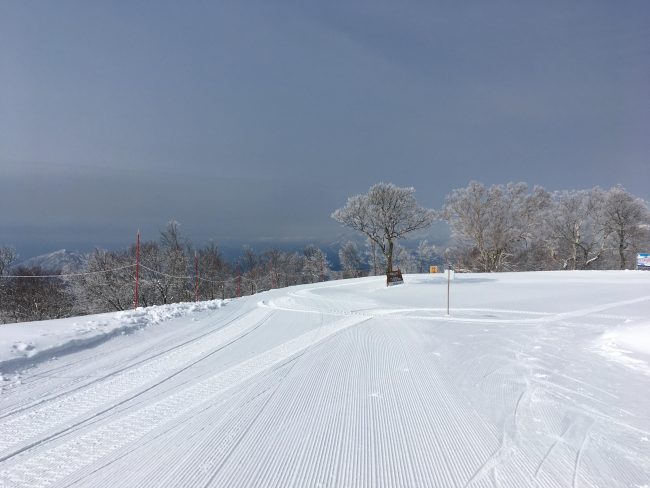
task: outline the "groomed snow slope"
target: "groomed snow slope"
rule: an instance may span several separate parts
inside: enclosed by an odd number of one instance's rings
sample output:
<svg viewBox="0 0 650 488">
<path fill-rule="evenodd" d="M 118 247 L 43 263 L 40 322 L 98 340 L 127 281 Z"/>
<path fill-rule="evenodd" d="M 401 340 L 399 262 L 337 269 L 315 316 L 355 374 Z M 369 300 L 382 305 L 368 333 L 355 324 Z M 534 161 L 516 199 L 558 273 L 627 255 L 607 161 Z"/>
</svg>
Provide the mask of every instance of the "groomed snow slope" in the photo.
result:
<svg viewBox="0 0 650 488">
<path fill-rule="evenodd" d="M 209 307 L 87 347 L 67 348 L 69 353 L 51 361 L 42 351 L 38 363 L 18 372 L 5 370 L 11 363 L 0 363 L 5 378 L 0 397 L 0 486 L 165 487 L 364 487 L 399 486 L 480 487 L 639 487 L 650 486 L 650 313 L 650 272 L 554 272 L 457 276 L 452 283 L 451 317 L 445 315 L 446 283 L 442 275 L 411 275 L 403 286 L 385 288 L 383 278 L 367 278 L 281 289 L 231 301 L 218 309 Z M 26 343 L 44 323 L 11 329 L 13 343 Z"/>
</svg>

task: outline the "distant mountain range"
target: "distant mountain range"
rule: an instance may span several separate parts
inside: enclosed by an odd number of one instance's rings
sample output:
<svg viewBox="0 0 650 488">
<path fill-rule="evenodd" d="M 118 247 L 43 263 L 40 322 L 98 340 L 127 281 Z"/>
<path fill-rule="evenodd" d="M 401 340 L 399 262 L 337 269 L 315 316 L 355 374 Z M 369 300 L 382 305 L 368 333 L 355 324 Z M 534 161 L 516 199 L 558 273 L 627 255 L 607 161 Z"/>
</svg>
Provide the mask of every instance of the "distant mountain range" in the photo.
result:
<svg viewBox="0 0 650 488">
<path fill-rule="evenodd" d="M 61 249 L 54 252 L 33 257 L 17 263 L 15 267 L 21 266 L 32 267 L 39 266 L 43 271 L 67 273 L 76 272 L 82 269 L 87 260 L 88 255 L 77 251 L 69 251 L 65 249 Z"/>
</svg>

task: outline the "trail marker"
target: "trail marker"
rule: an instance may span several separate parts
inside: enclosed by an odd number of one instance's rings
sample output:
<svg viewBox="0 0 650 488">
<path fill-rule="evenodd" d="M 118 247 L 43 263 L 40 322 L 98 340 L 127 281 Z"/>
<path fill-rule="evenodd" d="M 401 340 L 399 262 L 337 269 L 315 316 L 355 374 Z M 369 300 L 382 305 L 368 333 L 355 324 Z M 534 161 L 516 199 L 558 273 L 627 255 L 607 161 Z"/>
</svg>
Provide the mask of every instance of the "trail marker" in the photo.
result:
<svg viewBox="0 0 650 488">
<path fill-rule="evenodd" d="M 454 275 L 455 273 L 453 269 L 447 268 L 447 315 L 450 315 L 450 282 L 454 279 Z"/>
</svg>

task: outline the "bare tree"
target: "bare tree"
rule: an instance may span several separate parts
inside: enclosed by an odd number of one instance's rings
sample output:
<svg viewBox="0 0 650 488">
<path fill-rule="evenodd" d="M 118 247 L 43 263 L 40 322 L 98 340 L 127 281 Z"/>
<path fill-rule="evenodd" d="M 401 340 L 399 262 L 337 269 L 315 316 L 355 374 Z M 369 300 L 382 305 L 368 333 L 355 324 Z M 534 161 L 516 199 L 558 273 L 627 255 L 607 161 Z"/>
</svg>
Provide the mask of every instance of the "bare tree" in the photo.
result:
<svg viewBox="0 0 650 488">
<path fill-rule="evenodd" d="M 640 241 L 647 236 L 647 229 L 650 222 L 650 210 L 646 202 L 632 195 L 619 185 L 612 188 L 606 193 L 603 209 L 606 231 L 611 236 L 615 248 L 618 253 L 618 268 L 626 269 L 630 250 L 634 253 L 638 248 Z"/>
<path fill-rule="evenodd" d="M 303 265 L 303 272 L 309 283 L 324 281 L 327 274 L 329 274 L 330 266 L 325 253 L 323 251 L 312 244 L 310 244 L 304 248 L 303 253 L 304 258 Z"/>
<path fill-rule="evenodd" d="M 532 238 L 534 229 L 541 211 L 550 204 L 550 195 L 538 186 L 530 194 L 525 183 L 509 183 L 505 185 L 494 185 L 488 188 L 481 183 L 473 181 L 465 188 L 455 189 L 447 197 L 443 212 L 444 219 L 449 223 L 454 238 L 461 247 L 470 248 L 460 253 L 473 255 L 472 268 L 488 272 L 504 270 L 510 266 L 514 256 L 522 246 L 526 246 Z"/>
<path fill-rule="evenodd" d="M 213 241 L 198 251 L 198 261 L 201 279 L 199 286 L 199 291 L 202 296 L 212 299 L 219 297 L 223 298 L 225 294 L 224 284 L 223 282 L 226 272 L 226 264 L 217 246 Z"/>
<path fill-rule="evenodd" d="M 343 276 L 346 278 L 353 278 L 362 276 L 363 272 L 361 270 L 363 263 L 357 244 L 351 241 L 348 241 L 343 245 L 339 251 L 339 258 L 343 272 Z"/>
<path fill-rule="evenodd" d="M 268 273 L 268 282 L 269 288 L 276 288 L 280 286 L 284 255 L 280 250 L 274 248 L 268 250 L 263 253 L 263 257 L 266 264 L 266 268 Z"/>
<path fill-rule="evenodd" d="M 587 191 L 583 190 L 579 191 L 563 192 L 554 194 L 553 211 L 549 214 L 551 219 L 550 226 L 553 255 L 562 262 L 562 269 L 588 269 L 594 267 L 595 263 L 603 257 L 610 228 L 605 224 L 604 209 L 605 194 L 599 187 Z"/>
<path fill-rule="evenodd" d="M 390 273 L 393 269 L 393 258 L 395 241 L 403 238 L 412 232 L 429 227 L 436 218 L 435 212 L 418 205 L 414 195 L 415 191 L 413 187 L 402 188 L 390 183 L 378 183 L 371 187 L 367 194 L 359 195 L 349 198 L 345 206 L 337 210 L 332 214 L 332 218 L 344 225 L 364 234 L 379 247 L 386 258 L 386 271 Z"/>
<path fill-rule="evenodd" d="M 422 273 L 428 272 L 429 266 L 435 263 L 438 259 L 438 255 L 437 250 L 435 245 L 429 244 L 427 240 L 419 241 L 418 247 L 416 252 L 417 266 L 417 272 Z"/>
<path fill-rule="evenodd" d="M 190 261 L 185 251 L 190 245 L 189 240 L 182 236 L 180 230 L 180 225 L 176 220 L 172 220 L 167 223 L 165 228 L 160 234 L 160 245 L 162 257 L 163 273 L 158 278 L 163 285 L 161 288 L 161 293 L 162 303 L 172 303 L 189 299 L 191 296 L 192 283 L 187 278 Z"/>
<path fill-rule="evenodd" d="M 243 247 L 242 254 L 239 259 L 239 265 L 248 286 L 242 288 L 244 290 L 249 289 L 251 295 L 257 292 L 260 287 L 260 280 L 263 274 L 261 259 L 251 247 L 245 245 Z"/>
<path fill-rule="evenodd" d="M 283 254 L 282 267 L 283 270 L 284 286 L 289 286 L 298 284 L 303 282 L 303 277 L 302 273 L 305 257 L 297 252 Z"/>
<path fill-rule="evenodd" d="M 13 276 L 21 276 L 10 280 L 6 290 L 6 302 L 3 307 L 10 318 L 17 322 L 60 318 L 69 316 L 73 306 L 73 297 L 67 285 L 63 279 L 55 277 L 40 277 L 44 275 L 59 274 L 49 271 L 45 271 L 38 266 L 34 267 L 20 266 L 14 270 Z"/>
<path fill-rule="evenodd" d="M 17 256 L 15 249 L 11 247 L 7 246 L 0 246 L 0 276 L 3 276 L 9 269 L 9 268 Z"/>
<path fill-rule="evenodd" d="M 15 249 L 8 246 L 0 246 L 0 323 L 2 322 L 3 308 L 5 310 L 8 299 L 6 294 L 6 290 L 9 283 L 8 279 L 3 277 L 8 272 L 11 265 L 17 256 Z"/>
<path fill-rule="evenodd" d="M 371 267 L 371 275 L 376 276 L 380 273 L 380 269 L 385 268 L 385 256 L 379 252 L 376 242 L 369 238 L 366 238 L 365 247 L 365 251 L 364 253 Z"/>
<path fill-rule="evenodd" d="M 134 257 L 129 250 L 119 252 L 96 249 L 89 257 L 84 270 L 87 273 L 74 280 L 73 287 L 77 303 L 75 309 L 76 313 L 97 313 L 112 310 L 119 311 L 133 307 L 133 294 L 134 272 L 133 267 L 126 267 L 134 263 Z M 141 286 L 140 297 L 142 302 L 145 306 L 153 303 L 146 303 L 146 298 L 149 294 L 144 291 L 145 287 Z"/>
<path fill-rule="evenodd" d="M 396 243 L 394 247 L 394 263 L 402 272 L 407 273 L 418 273 L 418 260 L 414 253 L 410 250 L 403 246 L 398 243 Z"/>
</svg>

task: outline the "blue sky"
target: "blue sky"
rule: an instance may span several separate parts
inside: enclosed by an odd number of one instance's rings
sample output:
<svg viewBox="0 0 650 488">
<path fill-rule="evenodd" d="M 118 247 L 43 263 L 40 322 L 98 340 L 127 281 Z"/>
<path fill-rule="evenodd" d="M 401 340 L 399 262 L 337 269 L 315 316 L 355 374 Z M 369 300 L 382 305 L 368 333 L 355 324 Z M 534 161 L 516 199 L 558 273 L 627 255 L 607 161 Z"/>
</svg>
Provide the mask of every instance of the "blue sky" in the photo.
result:
<svg viewBox="0 0 650 488">
<path fill-rule="evenodd" d="M 3 190 L 0 194 L 0 243 L 15 244 L 23 254 L 61 247 L 87 247 L 127 244 L 138 227 L 152 239 L 168 219 L 175 218 L 195 241 L 334 240 L 344 231 L 328 217 L 351 194 L 362 193 L 378 180 L 416 187 L 421 204 L 439 208 L 450 190 L 476 180 L 491 183 L 523 181 L 553 190 L 622 184 L 631 192 L 649 199 L 650 141 L 650 5 L 647 1 L 344 2 L 272 1 L 220 2 L 56 1 L 4 1 L 0 7 L 0 166 Z"/>
</svg>

